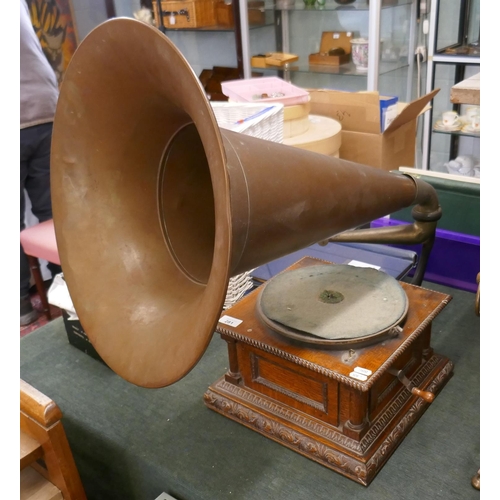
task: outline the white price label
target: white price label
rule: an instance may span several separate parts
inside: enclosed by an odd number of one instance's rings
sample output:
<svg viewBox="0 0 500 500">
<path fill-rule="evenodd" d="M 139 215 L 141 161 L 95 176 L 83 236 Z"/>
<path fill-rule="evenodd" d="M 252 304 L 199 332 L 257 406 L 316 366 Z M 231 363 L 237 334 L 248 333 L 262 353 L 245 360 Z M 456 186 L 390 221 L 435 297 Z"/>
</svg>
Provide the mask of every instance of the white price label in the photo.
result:
<svg viewBox="0 0 500 500">
<path fill-rule="evenodd" d="M 372 371 L 361 367 L 355 367 L 353 371 L 362 375 L 369 376 L 372 374 Z"/>
<path fill-rule="evenodd" d="M 169 23 L 170 25 L 174 25 L 176 24 L 176 20 L 174 15 L 170 15 L 169 19 Z"/>
<path fill-rule="evenodd" d="M 348 264 L 349 265 L 357 267 L 372 268 L 379 270 L 380 270 L 380 266 L 378 266 L 355 260 L 351 260 Z"/>
<path fill-rule="evenodd" d="M 219 322 L 229 326 L 233 326 L 234 327 L 239 326 L 242 322 L 242 320 L 234 318 L 230 316 L 226 315 L 225 315 L 220 318 Z"/>
<path fill-rule="evenodd" d="M 348 375 L 352 378 L 362 381 L 366 381 L 367 379 L 367 377 L 363 375 L 353 371 Z"/>
</svg>

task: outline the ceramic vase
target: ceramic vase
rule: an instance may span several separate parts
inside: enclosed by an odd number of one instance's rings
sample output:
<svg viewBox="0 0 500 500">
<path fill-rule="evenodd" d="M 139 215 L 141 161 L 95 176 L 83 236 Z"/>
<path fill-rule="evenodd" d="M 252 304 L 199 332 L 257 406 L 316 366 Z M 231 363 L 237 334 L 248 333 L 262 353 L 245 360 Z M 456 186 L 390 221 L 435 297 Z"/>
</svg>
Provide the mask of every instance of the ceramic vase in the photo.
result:
<svg viewBox="0 0 500 500">
<path fill-rule="evenodd" d="M 358 71 L 368 71 L 368 40 L 363 38 L 357 38 L 350 41 L 351 45 L 351 52 L 352 60 L 356 67 Z"/>
</svg>

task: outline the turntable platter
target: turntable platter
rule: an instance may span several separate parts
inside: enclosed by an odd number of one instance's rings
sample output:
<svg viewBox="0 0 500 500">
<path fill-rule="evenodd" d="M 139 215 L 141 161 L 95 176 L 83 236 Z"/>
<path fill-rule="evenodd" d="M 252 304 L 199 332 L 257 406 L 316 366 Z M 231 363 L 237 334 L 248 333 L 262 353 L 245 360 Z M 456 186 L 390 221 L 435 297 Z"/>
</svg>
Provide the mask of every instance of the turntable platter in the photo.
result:
<svg viewBox="0 0 500 500">
<path fill-rule="evenodd" d="M 347 265 L 317 265 L 284 272 L 276 276 L 266 283 L 259 297 L 257 308 L 262 319 L 271 329 L 291 338 L 308 343 L 328 345 L 340 344 L 343 348 L 347 344 L 374 341 L 397 334 L 397 327 L 405 320 L 408 309 L 408 298 L 397 280 L 385 273 L 372 268 L 364 268 Z"/>
</svg>

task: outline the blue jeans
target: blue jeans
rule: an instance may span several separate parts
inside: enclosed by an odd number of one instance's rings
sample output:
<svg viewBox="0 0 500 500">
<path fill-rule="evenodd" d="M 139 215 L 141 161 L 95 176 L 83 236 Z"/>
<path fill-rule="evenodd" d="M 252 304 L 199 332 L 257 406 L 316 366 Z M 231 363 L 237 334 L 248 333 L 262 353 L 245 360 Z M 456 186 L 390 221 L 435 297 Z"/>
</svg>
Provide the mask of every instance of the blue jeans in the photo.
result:
<svg viewBox="0 0 500 500">
<path fill-rule="evenodd" d="M 25 228 L 25 189 L 32 204 L 32 213 L 42 222 L 52 218 L 52 211 L 50 187 L 50 152 L 52 133 L 52 123 L 47 123 L 26 128 L 20 130 L 20 231 Z M 30 270 L 28 260 L 20 245 L 20 296 L 23 297 L 29 293 L 30 283 Z M 54 274 L 60 271 L 60 266 L 49 264 L 48 268 Z"/>
</svg>

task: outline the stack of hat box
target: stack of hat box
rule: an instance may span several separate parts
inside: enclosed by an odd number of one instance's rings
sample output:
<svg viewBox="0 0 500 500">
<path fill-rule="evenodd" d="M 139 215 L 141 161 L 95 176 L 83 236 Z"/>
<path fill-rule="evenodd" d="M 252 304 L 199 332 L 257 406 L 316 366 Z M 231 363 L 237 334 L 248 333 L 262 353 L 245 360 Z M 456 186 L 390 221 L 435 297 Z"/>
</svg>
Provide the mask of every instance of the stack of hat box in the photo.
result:
<svg viewBox="0 0 500 500">
<path fill-rule="evenodd" d="M 283 144 L 288 145 L 338 158 L 341 144 L 341 124 L 337 121 L 331 118 L 317 115 L 309 115 L 310 103 L 305 104 L 285 105 L 284 110 L 283 139 Z M 234 102 L 230 98 L 228 102 Z"/>
<path fill-rule="evenodd" d="M 341 144 L 341 124 L 337 121 L 331 118 L 323 116 L 309 114 L 310 108 L 310 103 L 297 104 L 284 107 L 284 144 L 319 153 L 338 158 Z"/>
</svg>

